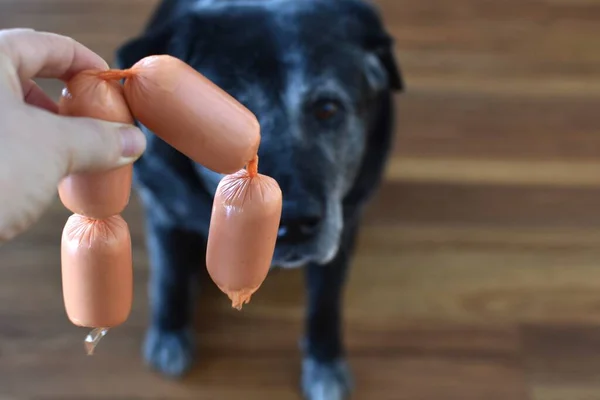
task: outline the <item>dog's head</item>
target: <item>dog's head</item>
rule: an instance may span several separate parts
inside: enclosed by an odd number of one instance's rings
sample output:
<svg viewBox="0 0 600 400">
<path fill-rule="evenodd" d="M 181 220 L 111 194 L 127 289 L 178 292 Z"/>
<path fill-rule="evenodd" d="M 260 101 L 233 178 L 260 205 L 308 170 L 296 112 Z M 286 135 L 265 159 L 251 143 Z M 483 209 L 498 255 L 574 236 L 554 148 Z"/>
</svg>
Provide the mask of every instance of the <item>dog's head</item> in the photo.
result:
<svg viewBox="0 0 600 400">
<path fill-rule="evenodd" d="M 121 68 L 128 67 L 143 57 L 153 54 L 170 54 L 185 61 L 226 91 L 252 111 L 260 121 L 262 138 L 259 153 L 259 171 L 276 179 L 283 191 L 284 206 L 274 264 L 285 267 L 292 267 L 308 262 L 327 263 L 337 254 L 346 209 L 359 207 L 377 185 L 383 170 L 393 131 L 391 92 L 403 89 L 401 74 L 394 60 L 391 38 L 386 34 L 375 8 L 359 0 L 272 0 L 170 1 L 166 0 L 156 13 L 145 34 L 119 49 L 118 60 Z M 208 191 L 213 193 L 222 176 L 198 165 L 197 170 Z"/>
</svg>

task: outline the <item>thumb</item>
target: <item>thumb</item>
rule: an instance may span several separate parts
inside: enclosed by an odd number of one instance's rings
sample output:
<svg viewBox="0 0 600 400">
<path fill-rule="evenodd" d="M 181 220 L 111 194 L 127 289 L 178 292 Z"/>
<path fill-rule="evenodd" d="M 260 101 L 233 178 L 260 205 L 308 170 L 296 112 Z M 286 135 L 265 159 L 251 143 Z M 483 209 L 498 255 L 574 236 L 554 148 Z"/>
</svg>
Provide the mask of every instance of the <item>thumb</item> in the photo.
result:
<svg viewBox="0 0 600 400">
<path fill-rule="evenodd" d="M 66 161 L 66 174 L 105 170 L 130 164 L 137 160 L 146 149 L 146 139 L 141 130 L 134 126 L 81 117 L 69 117 L 53 115 L 60 122 L 55 125 L 58 129 L 53 136 L 63 153 L 63 157 Z"/>
</svg>

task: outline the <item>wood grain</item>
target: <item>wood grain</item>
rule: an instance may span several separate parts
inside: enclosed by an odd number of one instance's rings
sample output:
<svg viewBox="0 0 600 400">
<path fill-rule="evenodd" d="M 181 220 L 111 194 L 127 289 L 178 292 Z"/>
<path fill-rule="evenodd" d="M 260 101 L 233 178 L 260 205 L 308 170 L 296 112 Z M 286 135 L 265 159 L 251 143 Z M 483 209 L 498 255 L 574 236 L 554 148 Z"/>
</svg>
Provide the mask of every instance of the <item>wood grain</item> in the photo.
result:
<svg viewBox="0 0 600 400">
<path fill-rule="evenodd" d="M 409 90 L 398 100 L 399 122 L 393 155 L 383 187 L 368 209 L 346 296 L 346 343 L 357 382 L 356 400 L 594 400 L 600 398 L 600 211 L 600 50 L 600 0 L 429 0 L 377 0 L 392 35 Z M 298 399 L 299 344 L 304 312 L 303 271 L 275 271 L 243 313 L 233 312 L 224 296 L 211 283 L 204 285 L 197 320 L 199 344 L 198 367 L 183 382 L 168 381 L 145 369 L 139 353 L 148 318 L 146 284 L 148 276 L 141 209 L 136 196 L 124 216 L 131 226 L 135 263 L 135 299 L 131 319 L 102 342 L 95 357 L 85 357 L 81 343 L 86 332 L 71 326 L 64 313 L 60 287 L 59 240 L 68 213 L 57 201 L 33 229 L 0 250 L 0 399 Z M 28 27 L 71 35 L 112 63 L 115 47 L 139 32 L 158 0 L 0 0 L 0 28 Z M 41 80 L 41 85 L 56 97 L 62 84 Z"/>
</svg>

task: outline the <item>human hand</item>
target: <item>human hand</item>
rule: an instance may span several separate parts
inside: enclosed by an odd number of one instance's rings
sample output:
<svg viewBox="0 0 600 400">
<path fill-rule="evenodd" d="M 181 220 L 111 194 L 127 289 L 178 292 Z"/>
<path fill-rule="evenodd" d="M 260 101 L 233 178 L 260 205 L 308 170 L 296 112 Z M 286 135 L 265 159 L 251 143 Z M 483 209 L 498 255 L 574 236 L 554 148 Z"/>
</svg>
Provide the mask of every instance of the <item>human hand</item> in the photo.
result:
<svg viewBox="0 0 600 400">
<path fill-rule="evenodd" d="M 93 68 L 108 69 L 107 63 L 90 50 L 68 37 L 26 29 L 0 30 L 0 243 L 13 238 L 37 220 L 50 204 L 57 192 L 57 187 L 61 179 L 73 173 L 106 170 L 132 163 L 144 152 L 146 144 L 145 138 L 139 129 L 132 126 L 85 118 L 75 118 L 57 115 L 58 107 L 31 79 L 38 78 L 55 78 L 66 82 L 80 71 Z"/>
</svg>

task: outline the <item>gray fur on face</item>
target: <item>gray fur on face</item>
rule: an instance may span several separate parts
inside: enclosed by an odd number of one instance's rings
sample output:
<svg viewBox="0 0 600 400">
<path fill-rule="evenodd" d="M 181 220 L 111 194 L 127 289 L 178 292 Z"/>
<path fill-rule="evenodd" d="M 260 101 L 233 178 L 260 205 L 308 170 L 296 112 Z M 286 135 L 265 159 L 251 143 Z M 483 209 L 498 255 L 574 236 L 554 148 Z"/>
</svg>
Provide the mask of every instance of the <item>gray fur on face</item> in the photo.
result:
<svg viewBox="0 0 600 400">
<path fill-rule="evenodd" d="M 277 93 L 271 93 L 252 81 L 244 81 L 235 92 L 236 99 L 252 108 L 259 117 L 262 132 L 261 149 L 281 151 L 282 155 L 295 153 L 306 155 L 295 164 L 285 157 L 278 156 L 278 169 L 288 172 L 290 177 L 289 186 L 311 186 L 313 192 L 302 191 L 297 194 L 284 185 L 284 203 L 295 202 L 295 196 L 312 196 L 319 201 L 325 212 L 318 233 L 308 241 L 289 245 L 278 245 L 272 265 L 287 268 L 295 268 L 310 262 L 326 264 L 336 255 L 343 226 L 342 201 L 353 185 L 365 147 L 368 124 L 359 109 L 364 100 L 360 96 L 366 95 L 362 90 L 348 90 L 349 85 L 357 85 L 338 76 L 336 63 L 320 66 L 318 76 L 314 73 L 309 56 L 296 49 L 286 55 L 287 68 L 284 83 Z M 307 121 L 305 105 L 322 98 L 334 99 L 343 106 L 343 119 L 331 127 L 315 125 L 311 126 Z M 214 194 L 222 175 L 198 165 L 197 170 L 203 178 L 206 189 Z M 262 160 L 259 164 L 259 171 L 277 178 L 279 173 L 275 170 L 261 168 Z M 302 173 L 315 169 L 306 179 L 314 182 L 302 183 Z M 274 108 L 272 103 L 274 98 L 278 99 L 279 108 Z M 348 62 L 357 55 L 351 53 L 346 58 Z M 282 119 L 282 114 L 286 124 L 276 122 Z"/>
</svg>

